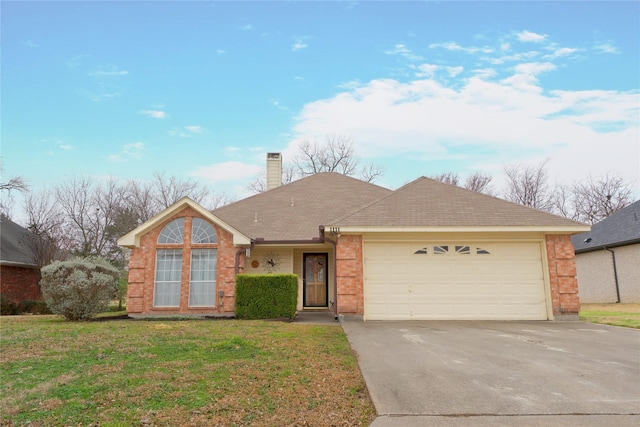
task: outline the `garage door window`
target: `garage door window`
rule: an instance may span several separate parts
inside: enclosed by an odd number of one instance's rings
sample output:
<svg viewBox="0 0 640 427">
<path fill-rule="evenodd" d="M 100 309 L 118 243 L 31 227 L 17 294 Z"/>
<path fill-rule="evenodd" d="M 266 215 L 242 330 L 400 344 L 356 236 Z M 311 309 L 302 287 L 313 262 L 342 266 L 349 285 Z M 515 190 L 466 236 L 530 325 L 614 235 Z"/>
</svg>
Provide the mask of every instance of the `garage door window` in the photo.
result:
<svg viewBox="0 0 640 427">
<path fill-rule="evenodd" d="M 430 254 L 437 255 L 445 255 L 449 254 L 456 255 L 470 255 L 474 254 L 479 255 L 489 255 L 490 251 L 486 249 L 480 247 L 468 245 L 459 245 L 451 246 L 451 252 L 449 245 L 433 245 L 435 246 L 423 247 L 418 249 L 412 254 L 417 255 L 426 255 Z"/>
</svg>

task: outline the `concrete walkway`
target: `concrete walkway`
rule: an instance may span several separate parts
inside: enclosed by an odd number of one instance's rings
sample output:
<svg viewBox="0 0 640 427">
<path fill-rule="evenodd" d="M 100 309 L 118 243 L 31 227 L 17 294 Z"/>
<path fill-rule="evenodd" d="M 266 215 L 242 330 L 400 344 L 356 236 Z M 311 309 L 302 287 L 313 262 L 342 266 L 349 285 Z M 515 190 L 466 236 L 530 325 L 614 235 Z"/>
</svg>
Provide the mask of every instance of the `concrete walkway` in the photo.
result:
<svg viewBox="0 0 640 427">
<path fill-rule="evenodd" d="M 340 324 L 335 319 L 333 312 L 324 310 L 325 311 L 299 311 L 293 321 L 294 323 L 309 324 L 330 324 L 338 326 Z"/>
<path fill-rule="evenodd" d="M 640 425 L 640 330 L 576 322 L 352 322 L 341 323 L 350 343 L 357 355 L 360 368 L 379 416 L 371 427 L 454 426 L 622 426 Z"/>
</svg>

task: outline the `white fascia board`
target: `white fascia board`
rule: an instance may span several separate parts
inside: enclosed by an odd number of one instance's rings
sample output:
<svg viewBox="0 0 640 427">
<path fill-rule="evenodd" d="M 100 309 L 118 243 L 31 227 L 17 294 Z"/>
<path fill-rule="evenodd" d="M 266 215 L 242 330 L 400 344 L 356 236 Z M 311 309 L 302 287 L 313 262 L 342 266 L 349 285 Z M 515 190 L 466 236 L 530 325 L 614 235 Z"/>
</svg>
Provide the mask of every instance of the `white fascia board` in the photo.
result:
<svg viewBox="0 0 640 427">
<path fill-rule="evenodd" d="M 157 226 L 162 222 L 176 213 L 188 206 L 194 209 L 200 214 L 233 235 L 233 242 L 235 246 L 249 246 L 252 240 L 228 224 L 194 201 L 187 197 L 184 197 L 168 208 L 164 210 L 122 237 L 117 242 L 118 245 L 132 249 L 140 245 L 140 237 L 148 232 Z"/>
<path fill-rule="evenodd" d="M 456 233 L 467 232 L 541 232 L 549 234 L 557 233 L 564 234 L 578 234 L 586 231 L 590 231 L 591 227 L 587 225 L 578 225 L 574 226 L 437 226 L 415 227 L 387 227 L 365 226 L 340 226 L 340 233 L 383 233 L 412 232 L 417 233 L 440 232 Z"/>
</svg>

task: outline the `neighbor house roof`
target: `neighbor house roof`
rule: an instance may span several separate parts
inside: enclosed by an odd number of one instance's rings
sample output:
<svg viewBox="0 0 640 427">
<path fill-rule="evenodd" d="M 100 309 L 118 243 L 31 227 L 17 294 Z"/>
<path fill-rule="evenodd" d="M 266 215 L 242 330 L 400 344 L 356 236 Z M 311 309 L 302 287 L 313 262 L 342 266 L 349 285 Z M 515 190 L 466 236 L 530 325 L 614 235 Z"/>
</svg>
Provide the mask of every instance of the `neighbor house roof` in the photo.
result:
<svg viewBox="0 0 640 427">
<path fill-rule="evenodd" d="M 571 220 L 466 189 L 427 178 L 422 177 L 346 216 L 340 217 L 326 225 L 340 226 L 341 231 L 373 229 L 400 229 L 458 227 L 467 228 L 482 227 L 486 229 L 505 229 L 575 232 L 586 231 L 588 226 Z"/>
<path fill-rule="evenodd" d="M 5 265 L 25 267 L 33 268 L 38 266 L 33 254 L 29 247 L 30 240 L 33 236 L 31 232 L 15 223 L 4 215 L 0 215 L 0 264 Z"/>
<path fill-rule="evenodd" d="M 253 239 L 278 240 L 310 240 L 319 237 L 319 226 L 327 224 L 334 218 L 346 215 L 373 201 L 391 193 L 391 190 L 347 176 L 337 173 L 326 173 L 315 174 L 223 207 L 213 211 L 215 215 Z"/>
<path fill-rule="evenodd" d="M 640 243 L 640 200 L 616 212 L 599 222 L 593 225 L 590 232 L 578 234 L 572 237 L 576 253 L 588 252 L 602 249 L 606 247 L 611 247 L 622 246 L 636 243 Z"/>
</svg>

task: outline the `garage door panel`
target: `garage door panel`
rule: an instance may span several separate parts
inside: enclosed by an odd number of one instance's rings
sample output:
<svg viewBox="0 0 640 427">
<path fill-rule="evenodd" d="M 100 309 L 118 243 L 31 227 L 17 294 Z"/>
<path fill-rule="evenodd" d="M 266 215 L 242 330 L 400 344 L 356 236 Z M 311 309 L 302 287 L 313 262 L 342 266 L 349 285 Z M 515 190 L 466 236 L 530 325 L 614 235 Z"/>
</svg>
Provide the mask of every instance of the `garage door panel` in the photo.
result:
<svg viewBox="0 0 640 427">
<path fill-rule="evenodd" d="M 546 319 L 546 305 L 541 247 L 539 243 L 489 242 L 460 244 L 440 241 L 415 243 L 365 243 L 365 319 Z M 415 254 L 421 247 L 425 253 Z"/>
</svg>

